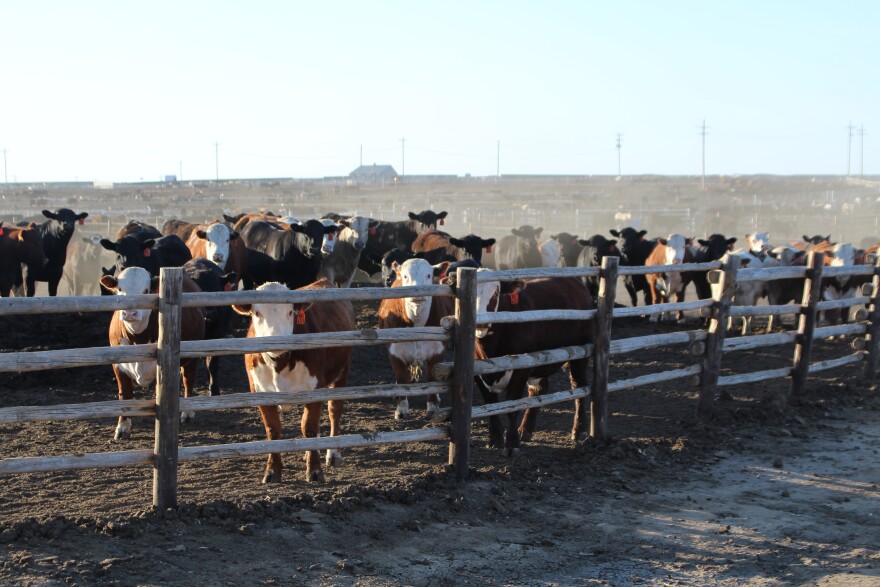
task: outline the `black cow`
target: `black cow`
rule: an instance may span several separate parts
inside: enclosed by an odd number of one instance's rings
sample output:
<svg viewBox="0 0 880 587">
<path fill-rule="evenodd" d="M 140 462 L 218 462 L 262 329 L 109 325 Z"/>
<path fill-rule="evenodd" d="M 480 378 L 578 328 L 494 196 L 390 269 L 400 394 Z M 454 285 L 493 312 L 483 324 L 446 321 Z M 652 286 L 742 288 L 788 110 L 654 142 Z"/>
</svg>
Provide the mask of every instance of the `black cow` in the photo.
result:
<svg viewBox="0 0 880 587">
<path fill-rule="evenodd" d="M 473 259 L 480 267 L 482 263 L 482 256 L 484 251 L 490 251 L 497 241 L 493 238 L 484 239 L 481 237 L 473 234 L 469 234 L 459 239 L 454 237 L 449 239 L 450 244 L 458 248 L 463 252 L 460 261 L 468 259 Z"/>
<path fill-rule="evenodd" d="M 56 296 L 58 285 L 62 277 L 67 255 L 67 247 L 74 232 L 76 223 L 81 222 L 88 216 L 87 212 L 77 213 L 67 208 L 61 208 L 53 212 L 43 209 L 42 214 L 49 219 L 38 226 L 43 243 L 43 249 L 48 262 L 41 265 L 24 263 L 25 271 L 24 280 L 26 287 L 26 294 L 29 298 L 35 295 L 37 281 L 47 282 L 50 296 Z"/>
<path fill-rule="evenodd" d="M 101 246 L 108 250 L 113 251 L 116 255 L 115 271 L 117 275 L 126 268 L 133 267 L 140 267 L 146 270 L 153 276 L 158 276 L 161 267 L 179 267 L 192 259 L 192 255 L 184 242 L 176 235 L 171 234 L 156 239 L 152 238 L 140 241 L 137 236 L 131 235 L 125 236 L 114 242 L 107 239 L 100 239 Z"/>
<path fill-rule="evenodd" d="M 241 230 L 240 237 L 250 251 L 248 257 L 248 272 L 256 287 L 271 280 L 283 283 L 290 289 L 296 289 L 312 283 L 316 280 L 321 267 L 322 257 L 321 250 L 325 234 L 335 233 L 339 228 L 335 225 L 326 226 L 318 220 L 311 219 L 300 224 L 291 225 L 289 229 L 280 229 L 267 222 L 260 220 L 252 220 Z"/>
<path fill-rule="evenodd" d="M 590 267 L 601 266 L 603 259 L 607 256 L 612 256 L 621 257 L 621 253 L 616 245 L 618 241 L 615 239 L 608 239 L 601 235 L 597 234 L 587 239 L 578 239 L 577 243 L 581 248 L 577 261 L 577 266 Z M 597 276 L 583 277 L 583 280 L 595 299 L 598 295 L 600 278 Z"/>
<path fill-rule="evenodd" d="M 498 243 L 497 250 L 495 257 L 496 265 L 499 270 L 531 268 L 541 267 L 544 261 L 538 248 L 538 240 L 543 229 L 542 227 L 535 228 L 526 224 L 518 228 L 511 229 L 512 234 L 502 237 Z"/>
<path fill-rule="evenodd" d="M 418 214 L 408 212 L 409 220 L 391 222 L 387 221 L 378 221 L 376 225 L 371 224 L 369 236 L 364 250 L 359 259 L 358 267 L 371 276 L 383 270 L 380 261 L 387 252 L 395 248 L 406 251 L 411 250 L 412 245 L 421 232 L 434 228 L 446 218 L 447 211 L 436 213 L 430 210 L 425 210 Z M 337 214 L 325 214 L 324 217 L 337 221 L 341 216 Z"/>
<path fill-rule="evenodd" d="M 837 244 L 835 243 L 831 243 L 830 238 L 830 234 L 826 236 L 816 235 L 812 237 L 806 235 L 802 235 L 804 242 L 815 245 L 820 244 L 824 242 L 831 244 Z"/>
<path fill-rule="evenodd" d="M 224 273 L 216 264 L 206 258 L 197 258 L 186 262 L 182 267 L 185 275 L 194 281 L 202 291 L 207 292 L 229 291 L 237 288 L 238 276 L 235 272 Z M 233 321 L 238 318 L 230 306 L 209 306 L 204 308 L 205 326 L 205 339 L 219 339 L 226 338 L 232 333 Z M 217 374 L 218 374 L 219 357 L 206 356 L 206 364 L 209 376 L 209 389 L 210 395 L 220 395 L 220 390 Z"/>
<path fill-rule="evenodd" d="M 551 235 L 551 239 L 557 242 L 560 254 L 558 264 L 559 267 L 574 267 L 579 266 L 579 259 L 583 250 L 583 245 L 578 242 L 578 236 L 566 232 L 562 232 L 555 235 Z"/>
<path fill-rule="evenodd" d="M 720 260 L 726 253 L 732 250 L 732 246 L 736 242 L 737 238 L 727 238 L 720 234 L 714 234 L 706 239 L 698 239 L 699 247 L 694 252 L 694 262 L 699 263 L 711 262 Z M 693 282 L 699 300 L 700 299 L 706 299 L 712 296 L 711 288 L 707 278 L 708 271 L 684 272 L 682 278 L 686 286 L 688 282 Z"/>
<path fill-rule="evenodd" d="M 643 266 L 656 245 L 657 240 L 645 240 L 646 230 L 637 230 L 629 226 L 619 231 L 611 228 L 610 233 L 622 241 L 620 249 L 624 263 L 629 266 Z M 637 306 L 638 302 L 637 294 L 640 290 L 644 294 L 644 305 L 650 305 L 651 301 L 649 286 L 645 275 L 625 275 L 624 284 L 630 296 L 632 306 Z"/>
<path fill-rule="evenodd" d="M 396 272 L 392 267 L 394 263 L 401 265 L 407 260 L 414 258 L 416 255 L 410 251 L 394 248 L 379 256 L 377 264 L 381 267 L 382 279 L 382 283 L 387 287 L 391 286 L 397 276 Z M 376 262 L 375 258 L 373 261 Z"/>
<path fill-rule="evenodd" d="M 439 213 L 436 213 L 431 210 L 424 210 L 418 214 L 410 212 L 407 214 L 411 221 L 420 225 L 418 232 L 422 232 L 432 228 L 436 229 L 437 225 L 444 225 L 444 220 L 447 216 L 447 212 L 443 211 Z M 414 226 L 413 228 L 418 228 Z"/>
</svg>

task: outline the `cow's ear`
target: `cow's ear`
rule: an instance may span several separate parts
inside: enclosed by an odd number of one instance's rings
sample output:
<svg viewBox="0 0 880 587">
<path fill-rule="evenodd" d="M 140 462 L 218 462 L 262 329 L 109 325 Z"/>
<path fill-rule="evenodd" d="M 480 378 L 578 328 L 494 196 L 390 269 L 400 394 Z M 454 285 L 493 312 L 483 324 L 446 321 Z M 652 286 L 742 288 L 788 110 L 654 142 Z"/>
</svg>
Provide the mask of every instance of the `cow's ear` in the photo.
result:
<svg viewBox="0 0 880 587">
<path fill-rule="evenodd" d="M 47 218 L 52 219 L 56 219 L 57 221 L 57 215 L 47 210 L 42 210 L 42 214 Z"/>
<path fill-rule="evenodd" d="M 393 261 L 391 265 L 391 269 L 396 273 L 400 270 L 401 266 L 401 264 L 396 261 Z"/>
<path fill-rule="evenodd" d="M 521 280 L 516 280 L 510 281 L 503 282 L 500 289 L 502 294 L 517 294 L 521 292 L 525 287 L 525 282 Z"/>
<path fill-rule="evenodd" d="M 238 231 L 231 231 L 230 236 L 230 241 L 234 240 L 239 238 L 240 235 Z"/>
<path fill-rule="evenodd" d="M 811 238 L 806 235 L 802 235 L 802 239 L 806 242 L 811 242 Z"/>
<path fill-rule="evenodd" d="M 224 291 L 230 291 L 236 289 L 239 279 L 237 272 L 230 272 L 222 276 L 221 283 L 222 281 Z"/>
<path fill-rule="evenodd" d="M 482 247 L 484 248 L 493 246 L 496 242 L 496 238 L 488 238 L 490 239 L 486 239 L 482 240 Z"/>
<path fill-rule="evenodd" d="M 708 246 L 709 243 L 710 242 L 704 239 L 698 239 L 697 242 L 702 246 Z"/>
<path fill-rule="evenodd" d="M 726 242 L 728 246 L 732 246 L 737 240 L 737 238 L 736 237 L 732 237 L 728 239 L 727 240 Z"/>
<path fill-rule="evenodd" d="M 443 211 L 436 215 L 440 219 L 445 219 L 447 216 L 447 211 Z"/>
<path fill-rule="evenodd" d="M 343 227 L 350 228 L 350 221 L 346 219 L 341 219 L 337 221 L 337 224 L 342 226 Z"/>
<path fill-rule="evenodd" d="M 612 236 L 618 237 L 622 236 L 621 235 L 619 231 L 615 229 L 611 229 L 609 232 Z"/>
<path fill-rule="evenodd" d="M 591 246 L 591 240 L 579 239 L 577 241 L 580 245 L 585 247 L 590 246 Z"/>
<path fill-rule="evenodd" d="M 144 249 L 152 248 L 155 244 L 156 243 L 156 239 L 147 239 L 141 243 L 141 248 Z"/>
<path fill-rule="evenodd" d="M 540 227 L 536 228 L 534 232 L 535 232 L 536 237 L 539 237 L 543 230 L 543 227 Z"/>
<path fill-rule="evenodd" d="M 409 211 L 408 216 L 411 220 L 417 220 L 419 219 L 418 216 L 414 213 Z"/>
<path fill-rule="evenodd" d="M 664 246 L 668 244 L 668 243 L 667 239 L 660 237 L 662 238 L 658 238 L 658 243 L 664 245 Z"/>
<path fill-rule="evenodd" d="M 324 227 L 323 232 L 325 234 L 335 233 L 339 231 L 340 229 L 339 225 L 330 225 Z"/>
<path fill-rule="evenodd" d="M 381 221 L 375 220 L 370 220 L 369 223 L 369 228 L 372 229 L 376 228 L 379 226 L 380 222 Z"/>
<path fill-rule="evenodd" d="M 305 231 L 302 225 L 298 224 L 290 224 L 288 230 L 299 233 L 304 233 Z M 326 226 L 325 228 L 325 233 L 326 231 Z"/>
<path fill-rule="evenodd" d="M 828 235 L 824 237 L 824 240 L 829 242 L 830 244 L 830 234 L 828 234 Z"/>
<path fill-rule="evenodd" d="M 234 304 L 230 307 L 237 313 L 244 316 L 249 316 L 252 312 L 252 306 L 249 304 Z"/>
<path fill-rule="evenodd" d="M 447 276 L 448 270 L 451 263 L 448 261 L 445 261 L 433 266 L 434 271 L 432 276 L 436 279 Z"/>
<path fill-rule="evenodd" d="M 456 247 L 463 248 L 466 244 L 463 240 L 455 238 L 450 238 L 449 241 L 450 244 Z"/>
<path fill-rule="evenodd" d="M 516 236 L 521 236 L 521 234 L 520 230 L 516 228 L 512 228 L 511 231 L 512 234 Z"/>
<path fill-rule="evenodd" d="M 222 216 L 223 220 L 231 224 L 235 224 L 237 220 L 233 217 L 226 214 L 222 214 Z"/>
<path fill-rule="evenodd" d="M 118 286 L 118 282 L 117 278 L 111 275 L 103 275 L 99 280 L 100 284 L 105 288 L 110 291 L 115 292 Z M 103 266 L 101 270 L 104 270 Z"/>
<path fill-rule="evenodd" d="M 196 236 L 200 239 L 207 240 L 207 233 L 203 230 L 200 229 L 195 231 Z"/>
<path fill-rule="evenodd" d="M 100 240 L 100 245 L 104 248 L 111 251 L 116 251 L 117 248 L 116 243 L 105 238 L 104 238 Z"/>
<path fill-rule="evenodd" d="M 644 236 L 647 234 L 647 230 L 640 230 L 638 233 L 639 237 L 644 240 Z M 616 234 L 615 236 L 617 236 Z"/>
<path fill-rule="evenodd" d="M 86 212 L 82 212 L 76 216 L 77 220 L 82 220 L 88 217 L 90 215 Z"/>
</svg>

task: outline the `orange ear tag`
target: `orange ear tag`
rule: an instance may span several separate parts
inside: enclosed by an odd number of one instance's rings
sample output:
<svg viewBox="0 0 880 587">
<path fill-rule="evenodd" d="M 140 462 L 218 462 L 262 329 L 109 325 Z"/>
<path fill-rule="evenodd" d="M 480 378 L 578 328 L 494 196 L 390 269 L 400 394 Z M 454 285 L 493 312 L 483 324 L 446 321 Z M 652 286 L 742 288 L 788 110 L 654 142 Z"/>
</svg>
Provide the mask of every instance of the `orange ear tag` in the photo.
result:
<svg viewBox="0 0 880 587">
<path fill-rule="evenodd" d="M 442 226 L 445 224 L 444 219 L 442 218 L 440 219 L 439 220 L 439 225 Z"/>
<path fill-rule="evenodd" d="M 4 233 L 4 230 L 1 226 L 0 228 L 0 235 L 1 237 Z"/>
<path fill-rule="evenodd" d="M 492 246 L 490 245 L 485 248 L 485 252 L 487 253 L 491 253 L 492 251 Z"/>
<path fill-rule="evenodd" d="M 151 255 L 151 249 L 147 248 L 143 251 L 144 258 L 145 257 L 150 257 Z"/>
<path fill-rule="evenodd" d="M 371 228 L 370 229 L 370 233 L 371 235 L 375 235 L 377 231 L 377 227 L 373 227 Z"/>
<path fill-rule="evenodd" d="M 305 311 L 302 307 L 297 311 L 295 322 L 298 325 L 304 325 L 306 322 L 306 318 Z"/>
<path fill-rule="evenodd" d="M 84 225 L 84 220 L 85 219 L 82 218 L 78 219 L 79 226 L 80 225 Z"/>
<path fill-rule="evenodd" d="M 233 287 L 233 284 L 231 283 L 226 283 L 223 288 L 225 292 L 226 291 L 231 291 Z"/>
<path fill-rule="evenodd" d="M 510 294 L 510 297 L 511 303 L 515 305 L 519 303 L 519 298 L 518 291 L 515 291 Z"/>
</svg>

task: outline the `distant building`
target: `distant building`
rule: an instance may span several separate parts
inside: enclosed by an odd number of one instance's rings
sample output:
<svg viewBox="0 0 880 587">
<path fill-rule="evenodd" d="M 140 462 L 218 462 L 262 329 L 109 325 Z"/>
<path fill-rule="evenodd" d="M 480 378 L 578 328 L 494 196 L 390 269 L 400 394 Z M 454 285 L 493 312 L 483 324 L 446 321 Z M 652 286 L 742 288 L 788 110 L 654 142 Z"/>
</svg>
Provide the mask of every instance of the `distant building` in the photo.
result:
<svg viewBox="0 0 880 587">
<path fill-rule="evenodd" d="M 362 165 L 349 174 L 349 181 L 357 183 L 383 183 L 392 182 L 398 179 L 398 174 L 391 165 L 374 165 Z"/>
</svg>

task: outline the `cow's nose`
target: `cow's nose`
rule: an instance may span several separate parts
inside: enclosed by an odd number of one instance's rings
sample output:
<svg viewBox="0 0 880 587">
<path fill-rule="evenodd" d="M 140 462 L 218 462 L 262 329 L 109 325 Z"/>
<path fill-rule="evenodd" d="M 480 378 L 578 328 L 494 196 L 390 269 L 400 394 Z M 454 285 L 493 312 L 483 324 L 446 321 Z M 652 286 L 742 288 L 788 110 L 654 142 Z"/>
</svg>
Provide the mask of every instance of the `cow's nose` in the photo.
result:
<svg viewBox="0 0 880 587">
<path fill-rule="evenodd" d="M 361 251 L 359 250 L 363 250 L 365 247 L 365 243 L 364 243 L 359 242 L 355 243 L 355 249 Z"/>
<path fill-rule="evenodd" d="M 213 261 L 217 263 L 223 262 L 224 258 L 224 255 L 220 254 L 214 254 L 213 257 Z"/>
</svg>

